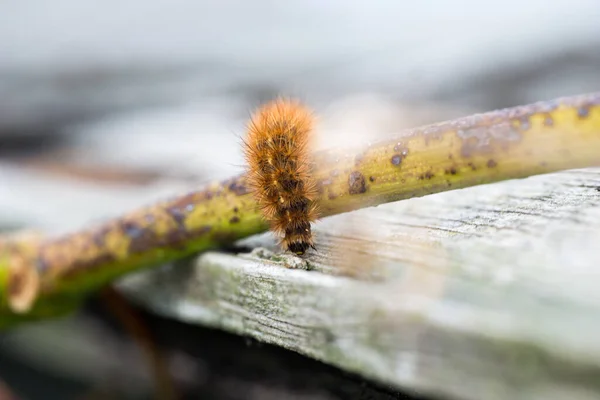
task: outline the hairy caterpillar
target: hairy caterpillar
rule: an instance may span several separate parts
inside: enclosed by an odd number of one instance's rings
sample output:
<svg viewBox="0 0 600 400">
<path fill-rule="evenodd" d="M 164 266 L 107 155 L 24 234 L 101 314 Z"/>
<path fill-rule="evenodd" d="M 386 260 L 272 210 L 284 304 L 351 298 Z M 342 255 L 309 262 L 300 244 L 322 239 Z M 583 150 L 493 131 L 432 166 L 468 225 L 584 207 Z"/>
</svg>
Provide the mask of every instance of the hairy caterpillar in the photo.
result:
<svg viewBox="0 0 600 400">
<path fill-rule="evenodd" d="M 303 255 L 309 247 L 314 248 L 311 224 L 317 217 L 317 209 L 314 201 L 317 194 L 316 187 L 309 170 L 310 145 L 314 122 L 311 112 L 298 103 L 290 100 L 278 99 L 261 107 L 251 118 L 247 128 L 247 136 L 243 146 L 247 165 L 248 183 L 273 231 L 281 237 L 281 246 L 298 255 Z"/>
</svg>

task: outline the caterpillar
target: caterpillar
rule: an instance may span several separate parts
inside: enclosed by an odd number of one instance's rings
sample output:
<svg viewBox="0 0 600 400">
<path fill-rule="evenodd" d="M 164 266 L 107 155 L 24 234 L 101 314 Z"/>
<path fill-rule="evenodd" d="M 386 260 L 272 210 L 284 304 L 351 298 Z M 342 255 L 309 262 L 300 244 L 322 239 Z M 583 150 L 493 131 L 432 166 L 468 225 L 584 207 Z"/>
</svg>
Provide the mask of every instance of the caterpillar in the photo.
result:
<svg viewBox="0 0 600 400">
<path fill-rule="evenodd" d="M 297 255 L 303 255 L 310 248 L 316 249 L 313 243 L 311 224 L 319 215 L 314 201 L 317 196 L 316 185 L 310 174 L 309 162 L 314 121 L 312 113 L 298 102 L 284 99 L 278 99 L 259 108 L 250 119 L 247 128 L 247 135 L 244 141 L 244 153 L 247 165 L 247 175 L 248 185 L 261 208 L 263 216 L 270 224 L 271 230 L 282 238 L 279 245 Z"/>
</svg>

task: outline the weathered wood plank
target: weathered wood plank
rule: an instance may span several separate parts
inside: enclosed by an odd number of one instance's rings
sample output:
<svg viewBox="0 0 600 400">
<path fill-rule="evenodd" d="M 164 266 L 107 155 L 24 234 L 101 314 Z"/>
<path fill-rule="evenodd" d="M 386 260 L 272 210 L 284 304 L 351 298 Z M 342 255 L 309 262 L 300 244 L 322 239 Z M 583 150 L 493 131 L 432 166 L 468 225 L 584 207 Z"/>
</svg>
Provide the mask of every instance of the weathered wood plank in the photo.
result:
<svg viewBox="0 0 600 400">
<path fill-rule="evenodd" d="M 600 309 L 599 283 L 600 241 L 600 169 L 589 169 L 566 172 L 456 191 L 405 201 L 328 218 L 317 225 L 319 251 L 304 262 L 268 252 L 276 246 L 269 234 L 247 240 L 242 244 L 263 246 L 265 250 L 239 254 L 206 253 L 187 264 L 132 276 L 124 281 L 121 288 L 137 301 L 160 313 L 189 322 L 221 328 L 291 349 L 364 376 L 404 388 L 461 399 L 588 399 L 600 397 L 600 384 L 596 378 L 600 372 L 600 325 L 594 317 Z"/>
</svg>

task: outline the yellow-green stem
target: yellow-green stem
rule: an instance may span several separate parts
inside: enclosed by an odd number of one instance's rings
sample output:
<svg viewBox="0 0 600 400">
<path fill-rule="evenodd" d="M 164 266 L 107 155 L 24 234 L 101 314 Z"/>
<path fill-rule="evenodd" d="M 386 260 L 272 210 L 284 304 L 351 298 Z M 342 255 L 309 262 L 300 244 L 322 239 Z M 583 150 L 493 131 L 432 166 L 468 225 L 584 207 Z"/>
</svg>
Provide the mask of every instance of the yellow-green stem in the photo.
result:
<svg viewBox="0 0 600 400">
<path fill-rule="evenodd" d="M 333 150 L 316 153 L 313 158 L 312 173 L 319 190 L 318 204 L 322 217 L 403 199 L 482 184 L 568 169 L 600 165 L 600 93 L 570 97 L 476 115 L 407 131 L 371 145 L 350 150 Z M 0 252 L 0 327 L 9 326 L 21 319 L 45 317 L 77 306 L 82 297 L 126 273 L 184 257 L 205 250 L 230 244 L 236 240 L 268 229 L 246 184 L 244 176 L 239 176 L 194 192 L 130 213 L 100 226 L 43 241 L 28 258 L 32 267 L 37 269 L 41 277 L 40 295 L 27 315 L 18 315 L 8 307 L 6 271 L 9 258 Z"/>
</svg>

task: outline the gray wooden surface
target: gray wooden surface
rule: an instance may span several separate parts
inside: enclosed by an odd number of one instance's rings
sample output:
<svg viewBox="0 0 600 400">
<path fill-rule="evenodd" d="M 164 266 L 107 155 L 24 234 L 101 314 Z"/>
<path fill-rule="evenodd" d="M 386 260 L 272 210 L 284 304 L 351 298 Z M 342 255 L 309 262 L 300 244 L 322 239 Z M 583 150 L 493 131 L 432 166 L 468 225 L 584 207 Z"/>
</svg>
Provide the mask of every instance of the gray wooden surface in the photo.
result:
<svg viewBox="0 0 600 400">
<path fill-rule="evenodd" d="M 249 254 L 207 253 L 186 264 L 126 278 L 122 287 L 135 300 L 160 313 L 191 323 L 213 326 L 273 343 L 383 382 L 447 398 L 474 399 L 593 399 L 600 398 L 600 324 L 596 316 L 600 310 L 600 248 L 600 169 L 570 171 L 440 194 L 332 217 L 316 225 L 319 251 L 304 261 L 271 253 L 274 243 L 268 234 L 245 244 L 267 247 Z"/>
<path fill-rule="evenodd" d="M 204 253 L 195 259 L 127 277 L 119 286 L 135 302 L 162 315 L 192 324 L 214 327 L 280 346 L 405 391 L 452 399 L 594 399 L 600 397 L 600 341 L 600 325 L 595 317 L 600 309 L 600 249 L 600 169 L 586 169 L 558 173 L 437 194 L 330 217 L 316 224 L 318 251 L 305 260 L 280 254 L 270 233 L 240 241 L 240 254 L 217 252 Z M 62 325 L 47 324 L 12 333 L 11 351 L 41 365 L 48 362 L 46 355 L 56 345 L 40 339 L 55 331 L 60 332 Z M 72 351 L 72 364 L 87 363 L 85 352 Z M 24 186 L 33 187 L 30 176 L 16 174 Z M 81 198 L 86 191 L 70 185 L 74 198 Z M 60 345 L 72 349 L 73 339 Z M 91 212 L 96 203 L 85 204 Z"/>
</svg>

